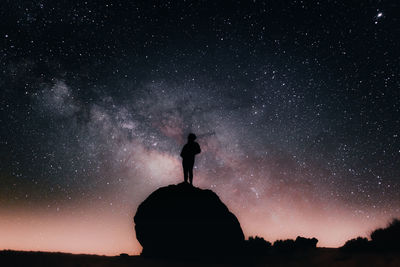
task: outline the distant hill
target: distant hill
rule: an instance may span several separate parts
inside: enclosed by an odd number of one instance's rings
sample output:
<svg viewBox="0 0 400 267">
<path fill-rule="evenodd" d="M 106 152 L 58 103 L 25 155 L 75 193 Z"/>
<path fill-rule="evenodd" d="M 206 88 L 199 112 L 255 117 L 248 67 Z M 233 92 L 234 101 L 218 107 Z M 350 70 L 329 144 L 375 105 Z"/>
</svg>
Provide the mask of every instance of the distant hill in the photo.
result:
<svg viewBox="0 0 400 267">
<path fill-rule="evenodd" d="M 354 239 L 348 240 L 341 249 L 348 252 L 365 251 L 400 251 L 400 219 L 394 219 L 384 228 L 379 228 L 373 231 L 370 236 L 370 240 L 365 237 L 358 237 Z"/>
</svg>

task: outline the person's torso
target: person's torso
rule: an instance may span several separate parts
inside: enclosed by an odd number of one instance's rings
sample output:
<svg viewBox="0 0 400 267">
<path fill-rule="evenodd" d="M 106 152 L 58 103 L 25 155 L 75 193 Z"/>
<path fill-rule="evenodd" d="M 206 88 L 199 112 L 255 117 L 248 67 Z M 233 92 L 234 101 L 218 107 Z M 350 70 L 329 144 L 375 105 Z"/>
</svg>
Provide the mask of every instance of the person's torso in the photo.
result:
<svg viewBox="0 0 400 267">
<path fill-rule="evenodd" d="M 188 143 L 184 146 L 183 151 L 184 158 L 193 158 L 193 160 L 196 154 L 197 154 L 199 149 L 198 150 L 199 145 L 195 142 L 191 142 L 189 143 Z"/>
</svg>

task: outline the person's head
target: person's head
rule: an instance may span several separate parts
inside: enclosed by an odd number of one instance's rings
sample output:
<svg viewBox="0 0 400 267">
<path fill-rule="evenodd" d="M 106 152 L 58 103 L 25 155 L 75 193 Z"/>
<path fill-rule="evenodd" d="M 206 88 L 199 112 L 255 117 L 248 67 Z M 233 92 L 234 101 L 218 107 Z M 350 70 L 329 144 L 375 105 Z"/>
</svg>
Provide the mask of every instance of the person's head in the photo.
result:
<svg viewBox="0 0 400 267">
<path fill-rule="evenodd" d="M 192 142 L 197 138 L 195 134 L 191 133 L 188 135 L 188 142 Z"/>
</svg>

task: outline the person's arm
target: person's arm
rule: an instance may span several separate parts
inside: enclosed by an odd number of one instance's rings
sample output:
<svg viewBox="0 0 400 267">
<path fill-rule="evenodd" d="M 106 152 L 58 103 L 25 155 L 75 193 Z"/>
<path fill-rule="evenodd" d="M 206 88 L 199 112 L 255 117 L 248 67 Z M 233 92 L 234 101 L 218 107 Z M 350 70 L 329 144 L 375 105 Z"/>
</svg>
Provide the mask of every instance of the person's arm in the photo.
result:
<svg viewBox="0 0 400 267">
<path fill-rule="evenodd" d="M 197 149 L 196 154 L 197 154 L 201 153 L 201 149 L 198 143 L 197 144 Z"/>
<path fill-rule="evenodd" d="M 185 152 L 184 154 L 186 144 L 182 149 L 181 153 L 180 154 L 180 155 L 183 159 Z"/>
</svg>

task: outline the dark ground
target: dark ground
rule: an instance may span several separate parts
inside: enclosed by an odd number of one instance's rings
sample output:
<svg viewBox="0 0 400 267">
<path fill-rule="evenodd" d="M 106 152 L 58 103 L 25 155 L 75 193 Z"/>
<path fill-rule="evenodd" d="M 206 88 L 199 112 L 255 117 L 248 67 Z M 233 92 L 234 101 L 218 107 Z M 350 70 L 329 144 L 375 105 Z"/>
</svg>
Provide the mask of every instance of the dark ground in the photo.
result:
<svg viewBox="0 0 400 267">
<path fill-rule="evenodd" d="M 7 251 L 0 251 L 0 266 L 4 267 L 9 266 L 55 266 L 59 267 L 68 266 L 80 266 L 84 267 L 99 266 L 147 266 L 151 267 L 166 266 L 237 266 L 240 264 L 213 264 L 202 262 L 204 263 L 185 261 L 148 259 L 138 256 L 112 256 L 84 255 L 61 253 L 33 252 Z M 265 259 L 255 262 L 251 260 L 241 263 L 240 266 L 325 266 L 323 267 L 334 266 L 400 266 L 400 256 L 398 252 L 382 252 L 345 253 L 337 249 L 325 248 L 319 248 L 314 251 L 290 254 L 278 254 L 266 255 Z"/>
</svg>

